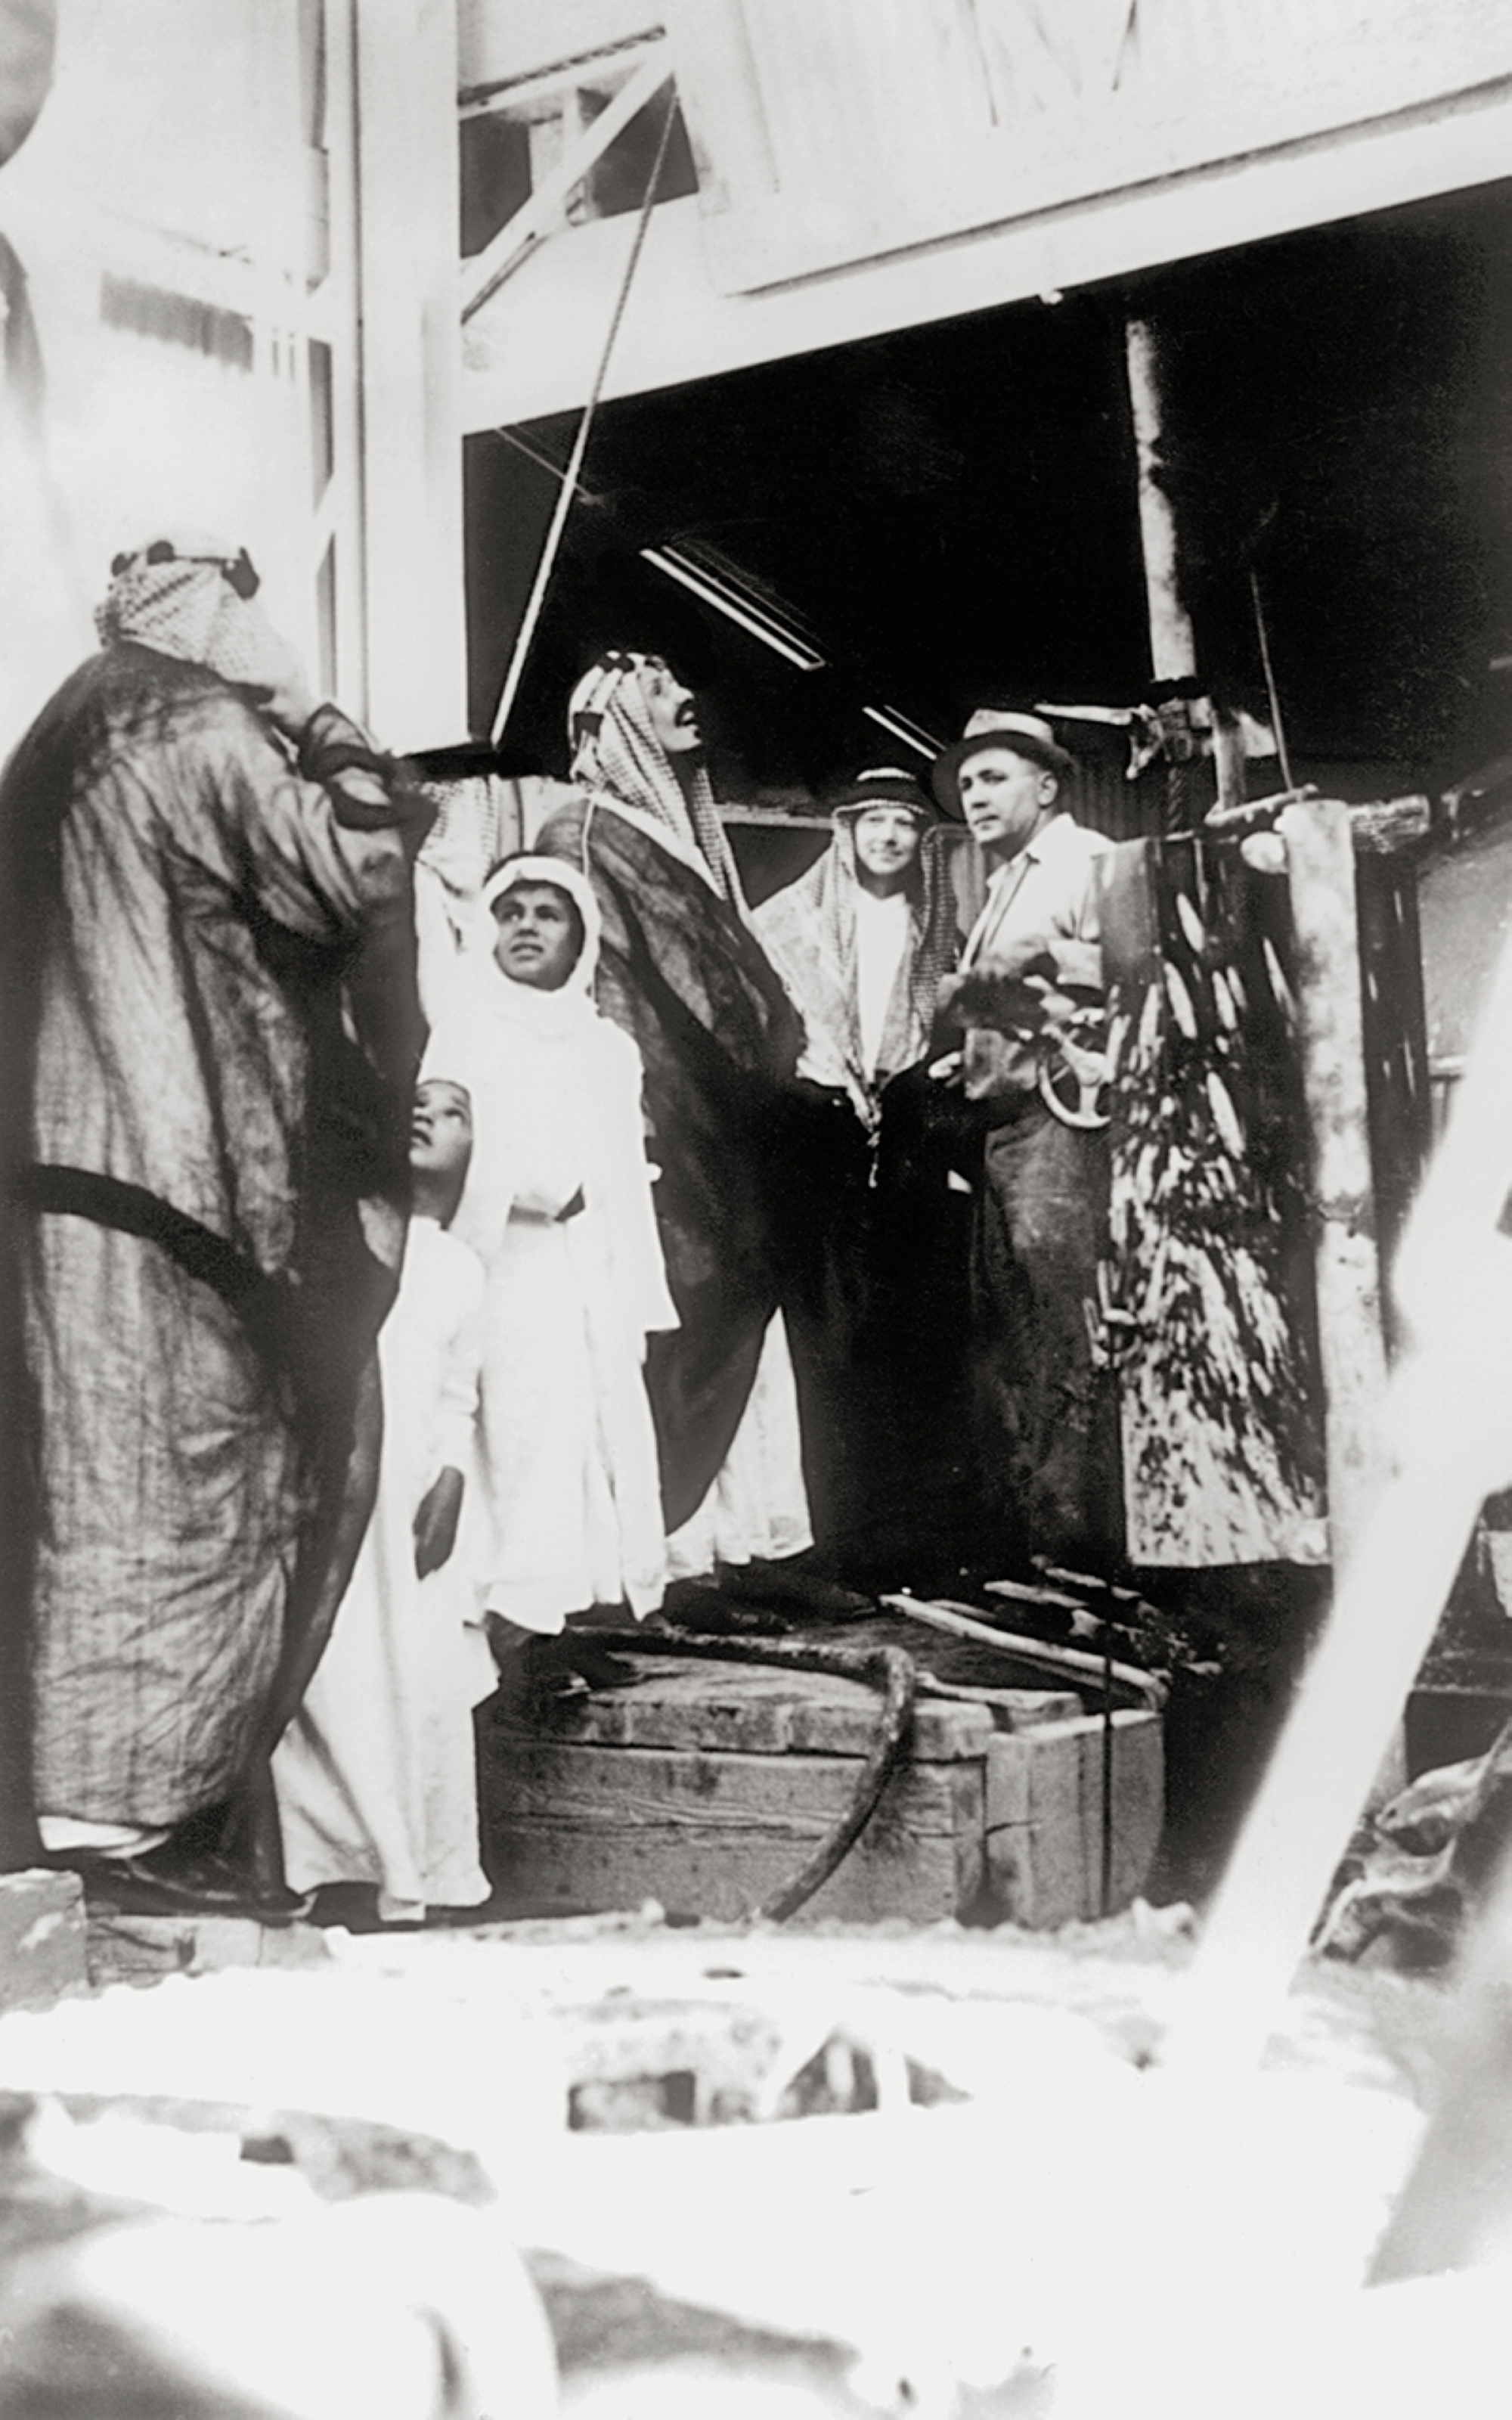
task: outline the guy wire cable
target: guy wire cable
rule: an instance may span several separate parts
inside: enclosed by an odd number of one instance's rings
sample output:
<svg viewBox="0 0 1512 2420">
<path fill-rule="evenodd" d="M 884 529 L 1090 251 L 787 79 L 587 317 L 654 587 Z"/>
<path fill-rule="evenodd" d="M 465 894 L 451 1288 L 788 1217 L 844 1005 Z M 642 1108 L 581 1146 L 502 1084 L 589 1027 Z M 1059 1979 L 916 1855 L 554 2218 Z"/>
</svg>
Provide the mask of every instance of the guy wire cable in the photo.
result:
<svg viewBox="0 0 1512 2420">
<path fill-rule="evenodd" d="M 491 744 L 497 748 L 515 703 L 565 526 L 611 356 L 617 339 L 660 181 L 676 108 L 675 90 L 670 90 L 657 148 L 640 211 L 635 235 L 592 385 L 559 491 L 557 501 L 491 728 Z"/>
<path fill-rule="evenodd" d="M 1270 649 L 1268 630 L 1257 572 L 1251 561 L 1248 576 L 1259 648 L 1285 790 L 1291 791 L 1293 783 L 1279 696 Z"/>
</svg>

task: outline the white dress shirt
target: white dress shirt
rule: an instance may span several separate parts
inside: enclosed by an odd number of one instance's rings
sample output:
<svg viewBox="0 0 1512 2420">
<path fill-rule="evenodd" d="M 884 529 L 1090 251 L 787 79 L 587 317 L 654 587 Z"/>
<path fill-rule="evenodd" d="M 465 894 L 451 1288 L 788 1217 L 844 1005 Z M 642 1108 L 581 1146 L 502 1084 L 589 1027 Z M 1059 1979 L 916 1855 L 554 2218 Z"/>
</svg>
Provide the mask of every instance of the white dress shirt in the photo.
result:
<svg viewBox="0 0 1512 2420">
<path fill-rule="evenodd" d="M 1086 985 L 1102 983 L 1097 880 L 1097 864 L 1113 845 L 1104 836 L 1077 824 L 1065 811 L 1053 815 L 1028 844 L 991 877 L 983 908 L 967 939 L 961 963 L 961 974 L 988 973 L 1035 944 L 1055 959 L 1063 980 Z M 1031 1087 L 1035 1079 L 1032 1051 L 1014 1036 L 987 1027 L 967 1027 L 964 1044 L 964 1089 L 970 1098 L 993 1097 Z"/>
<path fill-rule="evenodd" d="M 858 1024 L 863 1069 L 870 1078 L 875 1072 L 888 1009 L 910 934 L 910 901 L 902 889 L 887 897 L 877 897 L 857 887 L 855 904 L 856 977 Z"/>
</svg>

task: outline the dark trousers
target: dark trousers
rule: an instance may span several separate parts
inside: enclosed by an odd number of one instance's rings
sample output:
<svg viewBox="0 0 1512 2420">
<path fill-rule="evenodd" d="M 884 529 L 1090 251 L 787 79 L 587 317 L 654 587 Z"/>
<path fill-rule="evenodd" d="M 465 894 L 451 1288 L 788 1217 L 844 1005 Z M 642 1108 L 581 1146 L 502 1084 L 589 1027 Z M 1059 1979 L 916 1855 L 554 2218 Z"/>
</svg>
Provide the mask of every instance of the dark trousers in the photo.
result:
<svg viewBox="0 0 1512 2420">
<path fill-rule="evenodd" d="M 1020 1559 L 1035 1553 L 1102 1571 L 1118 1561 L 1122 1546 L 1121 1481 L 1114 1380 L 1094 1366 L 1088 1311 L 1097 1303 L 1096 1270 L 1106 1245 L 1108 1152 L 1104 1131 L 1069 1128 L 1029 1095 L 987 1133 L 972 1241 L 973 1360 L 984 1489 L 989 1512 L 1008 1555 Z"/>
<path fill-rule="evenodd" d="M 783 1299 L 803 1414 L 805 1468 L 816 1537 L 839 1567 L 859 1580 L 891 1586 L 950 1576 L 966 1551 L 976 1492 L 967 1369 L 970 1202 L 948 1187 L 948 1166 L 980 1154 L 976 1112 L 925 1079 L 921 1067 L 895 1078 L 883 1093 L 881 1129 L 874 1147 L 844 1094 L 796 1087 L 784 1177 L 787 1271 Z"/>
<path fill-rule="evenodd" d="M 815 1538 L 822 1550 L 841 1550 L 864 1512 L 869 1456 L 864 1431 L 868 1392 L 865 1369 L 872 1288 L 871 1155 L 867 1133 L 843 1092 L 804 1084 L 793 1090 L 783 1163 L 783 1309 L 799 1392 L 805 1479 Z"/>
</svg>

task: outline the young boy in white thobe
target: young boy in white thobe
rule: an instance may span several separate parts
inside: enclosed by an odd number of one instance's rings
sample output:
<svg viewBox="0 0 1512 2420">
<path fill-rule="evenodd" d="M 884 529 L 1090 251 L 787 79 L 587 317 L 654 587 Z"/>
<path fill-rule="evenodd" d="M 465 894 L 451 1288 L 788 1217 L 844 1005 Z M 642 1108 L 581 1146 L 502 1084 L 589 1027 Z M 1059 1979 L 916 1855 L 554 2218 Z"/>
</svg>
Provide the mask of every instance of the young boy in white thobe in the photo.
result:
<svg viewBox="0 0 1512 2420">
<path fill-rule="evenodd" d="M 417 1088 L 412 1133 L 413 1209 L 398 1296 L 378 1338 L 385 1430 L 375 1511 L 321 1663 L 272 1761 L 288 1881 L 298 1891 L 335 1883 L 376 1884 L 382 1922 L 420 1922 L 428 1908 L 475 1906 L 489 1896 L 480 1858 L 472 1709 L 497 1683 L 483 1634 L 466 1621 L 476 1610 L 455 1547 L 477 1405 L 483 1268 L 475 1253 L 447 1230 L 465 1185 L 473 1142 L 470 1093 L 458 1082 L 429 1079 Z"/>
</svg>

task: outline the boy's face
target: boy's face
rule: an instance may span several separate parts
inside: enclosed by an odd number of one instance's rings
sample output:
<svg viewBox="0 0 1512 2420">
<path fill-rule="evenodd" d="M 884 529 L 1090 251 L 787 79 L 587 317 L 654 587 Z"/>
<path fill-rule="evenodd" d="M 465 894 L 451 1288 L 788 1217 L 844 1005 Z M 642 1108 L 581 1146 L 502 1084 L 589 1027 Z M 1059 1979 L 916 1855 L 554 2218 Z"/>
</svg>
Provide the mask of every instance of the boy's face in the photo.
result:
<svg viewBox="0 0 1512 2420">
<path fill-rule="evenodd" d="M 559 990 L 568 980 L 582 950 L 582 927 L 570 898 L 554 884 L 521 880 L 503 891 L 495 903 L 495 961 L 506 977 L 535 989 Z"/>
<path fill-rule="evenodd" d="M 465 1173 L 472 1150 L 473 1135 L 471 1101 L 467 1088 L 448 1079 L 428 1079 L 417 1086 L 412 1115 L 409 1159 L 412 1171 L 438 1175 L 459 1177 Z"/>
</svg>

